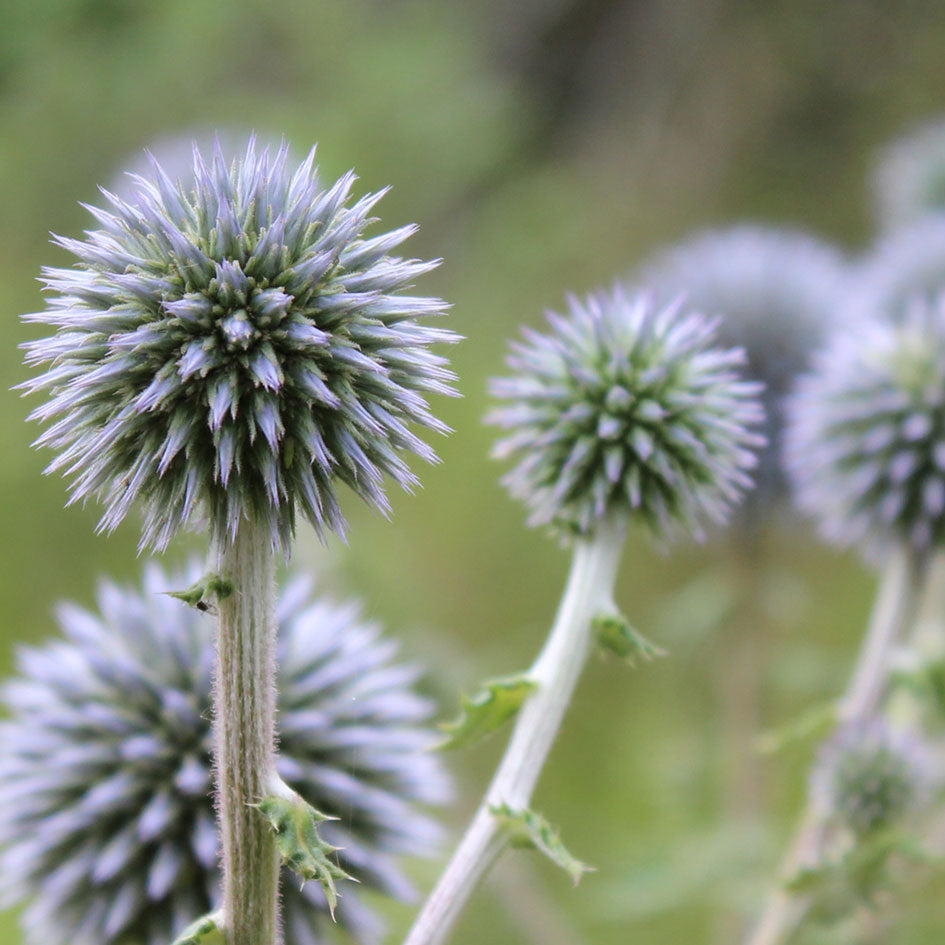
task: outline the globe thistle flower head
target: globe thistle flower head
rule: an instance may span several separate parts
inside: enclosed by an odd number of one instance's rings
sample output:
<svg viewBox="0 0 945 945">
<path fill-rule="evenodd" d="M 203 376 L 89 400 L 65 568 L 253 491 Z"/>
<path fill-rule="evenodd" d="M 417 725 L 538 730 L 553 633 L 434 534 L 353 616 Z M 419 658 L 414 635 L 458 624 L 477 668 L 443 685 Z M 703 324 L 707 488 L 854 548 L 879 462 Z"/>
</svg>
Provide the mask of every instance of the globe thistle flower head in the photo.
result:
<svg viewBox="0 0 945 945">
<path fill-rule="evenodd" d="M 871 182 L 878 217 L 881 224 L 888 227 L 910 222 L 928 213 L 945 211 L 945 120 L 939 119 L 924 123 L 881 148 L 876 159 Z"/>
<path fill-rule="evenodd" d="M 785 441 L 785 461 L 792 475 L 798 506 L 816 520 L 825 539 L 844 547 L 859 547 L 872 557 L 881 557 L 892 544 L 904 542 L 922 553 L 945 540 L 945 297 L 934 303 L 916 302 L 908 316 L 899 322 L 874 319 L 857 327 L 856 332 L 839 332 L 815 359 L 812 372 L 802 377 L 787 404 L 788 424 Z"/>
<path fill-rule="evenodd" d="M 26 345 L 28 364 L 48 366 L 44 374 L 22 386 L 28 391 L 47 391 L 49 398 L 31 417 L 52 422 L 37 442 L 60 453 L 49 468 L 72 476 L 71 501 L 95 497 L 105 504 L 101 528 L 112 530 L 138 502 L 145 513 L 142 545 L 163 549 L 181 527 L 208 521 L 214 539 L 233 538 L 242 517 L 258 517 L 268 524 L 274 546 L 289 547 L 298 509 L 321 533 L 344 529 L 335 486 L 343 482 L 373 506 L 386 512 L 385 475 L 409 490 L 417 481 L 400 451 L 435 460 L 433 451 L 410 428 L 411 423 L 445 432 L 425 402 L 427 393 L 450 394 L 452 374 L 430 345 L 455 340 L 455 334 L 422 324 L 422 319 L 445 310 L 440 300 L 403 294 L 401 290 L 438 264 L 389 255 L 415 230 L 410 226 L 369 238 L 364 234 L 382 190 L 348 205 L 354 173 L 323 189 L 314 166 L 314 149 L 297 169 L 290 168 L 286 144 L 274 155 L 250 141 L 243 158 L 228 165 L 218 144 L 209 164 L 195 147 L 191 182 L 173 182 L 154 160 L 149 177 L 134 176 L 135 196 L 125 199 L 103 190 L 109 209 L 88 208 L 100 226 L 81 240 L 56 238 L 78 261 L 74 268 L 45 270 L 50 307 L 25 319 L 51 325 L 56 334 Z"/>
<path fill-rule="evenodd" d="M 822 746 L 811 776 L 811 793 L 813 801 L 822 814 L 859 837 L 898 823 L 928 800 L 937 781 L 935 764 L 929 748 L 915 736 L 892 728 L 880 718 L 844 726 Z"/>
<path fill-rule="evenodd" d="M 780 445 L 783 422 L 781 403 L 796 375 L 806 368 L 811 354 L 822 342 L 830 325 L 837 319 L 849 277 L 849 264 L 842 254 L 831 245 L 797 229 L 745 224 L 699 232 L 648 259 L 629 280 L 653 288 L 661 297 L 669 299 L 684 294 L 688 306 L 720 318 L 717 334 L 720 345 L 744 347 L 747 359 L 744 375 L 765 385 L 762 396 L 766 417 L 764 428 L 768 446 L 760 451 L 755 487 L 744 505 L 749 514 L 770 508 L 770 501 L 781 497 L 787 488 L 780 462 Z"/>
<path fill-rule="evenodd" d="M 199 576 L 199 568 L 172 580 L 153 564 L 146 571 L 142 591 L 102 583 L 96 614 L 67 604 L 58 613 L 65 638 L 20 652 L 19 677 L 5 684 L 2 696 L 11 717 L 0 724 L 0 891 L 6 904 L 29 903 L 22 917 L 27 940 L 38 945 L 166 945 L 188 924 L 219 904 L 219 844 L 211 793 L 211 676 L 214 659 L 214 621 L 161 593 Z M 320 827 L 323 838 L 339 848 L 339 864 L 364 885 L 345 885 L 336 912 L 339 927 L 364 943 L 378 940 L 382 924 L 358 896 L 362 887 L 405 898 L 413 893 L 395 858 L 398 854 L 429 855 L 437 843 L 438 826 L 416 803 L 442 803 L 448 788 L 437 755 L 426 750 L 435 738 L 425 725 L 432 708 L 415 690 L 416 668 L 394 661 L 396 647 L 361 617 L 357 605 L 314 600 L 304 580 L 288 585 L 279 602 L 279 774 L 315 808 L 339 818 Z M 331 940 L 333 924 L 320 885 L 312 882 L 300 891 L 297 877 L 286 870 L 282 884 L 282 914 L 286 945 L 313 945 Z"/>
<path fill-rule="evenodd" d="M 903 318 L 915 300 L 933 300 L 945 291 L 945 212 L 931 214 L 889 230 L 880 237 L 855 268 L 844 312 L 845 323 L 854 324 L 877 317 L 897 320 Z"/>
<path fill-rule="evenodd" d="M 518 464 L 503 478 L 511 493 L 531 509 L 530 525 L 553 525 L 564 532 L 590 533 L 601 518 L 624 509 L 662 535 L 679 525 L 699 536 L 703 520 L 721 521 L 750 481 L 748 471 L 755 463 L 753 448 L 764 442 L 751 428 L 762 420 L 758 384 L 739 380 L 735 370 L 743 361 L 742 351 L 710 348 L 715 323 L 674 303 L 660 307 L 648 293 L 631 295 L 618 285 L 611 291 L 570 299 L 568 316 L 549 312 L 550 334 L 524 329 L 525 342 L 513 344 L 508 364 L 518 375 L 493 381 L 492 392 L 507 403 L 493 411 L 488 420 L 510 430 L 494 447 L 497 458 L 515 457 Z"/>
</svg>

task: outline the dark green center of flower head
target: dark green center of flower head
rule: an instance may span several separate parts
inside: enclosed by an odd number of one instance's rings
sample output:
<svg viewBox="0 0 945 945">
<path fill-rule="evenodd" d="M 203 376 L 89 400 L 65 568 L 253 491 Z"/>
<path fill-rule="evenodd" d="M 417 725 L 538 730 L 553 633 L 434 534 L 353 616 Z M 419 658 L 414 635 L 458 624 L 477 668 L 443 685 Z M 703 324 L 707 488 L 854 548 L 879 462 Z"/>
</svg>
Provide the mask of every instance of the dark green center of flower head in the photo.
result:
<svg viewBox="0 0 945 945">
<path fill-rule="evenodd" d="M 26 388 L 48 390 L 51 400 L 33 416 L 58 420 L 38 441 L 61 451 L 52 466 L 73 474 L 72 499 L 99 498 L 107 505 L 102 527 L 117 525 L 137 500 L 143 500 L 146 522 L 143 543 L 163 548 L 178 529 L 207 515 L 216 538 L 233 535 L 242 517 L 258 516 L 270 524 L 273 544 L 289 545 L 297 507 L 320 531 L 343 528 L 335 488 L 338 479 L 379 509 L 386 510 L 385 474 L 409 489 L 417 480 L 400 454 L 405 450 L 433 460 L 434 452 L 409 429 L 414 423 L 440 431 L 447 429 L 428 410 L 426 393 L 452 393 L 446 361 L 428 350 L 433 343 L 455 341 L 453 333 L 421 325 L 420 319 L 444 311 L 440 300 L 399 294 L 411 281 L 436 265 L 387 255 L 413 232 L 413 226 L 365 239 L 371 209 L 383 194 L 372 194 L 347 207 L 353 173 L 323 191 L 313 168 L 314 151 L 298 169 L 290 172 L 286 146 L 273 157 L 250 142 L 243 160 L 226 165 L 218 148 L 209 166 L 196 150 L 191 182 L 174 184 L 154 161 L 152 179 L 136 178 L 137 193 L 126 201 L 108 193 L 110 211 L 91 209 L 102 228 L 89 233 L 87 241 L 58 240 L 80 260 L 77 268 L 47 271 L 48 286 L 55 294 L 48 310 L 27 318 L 55 326 L 55 336 L 28 344 L 28 361 L 51 366 Z"/>
<path fill-rule="evenodd" d="M 496 446 L 497 456 L 519 456 L 519 463 L 505 479 L 511 491 L 532 507 L 531 521 L 587 534 L 603 516 L 622 507 L 662 532 L 675 520 L 696 533 L 703 518 L 721 521 L 741 490 L 751 484 L 746 471 L 755 463 L 751 448 L 762 441 L 751 429 L 761 418 L 757 385 L 741 382 L 734 372 L 743 354 L 709 348 L 714 326 L 700 315 L 680 311 L 678 305 L 659 307 L 647 295 L 628 296 L 618 289 L 571 302 L 570 317 L 550 316 L 553 334 L 527 333 L 527 343 L 516 345 L 508 362 L 520 375 L 494 382 L 493 392 L 508 403 L 493 412 L 491 420 L 511 430 Z"/>
<path fill-rule="evenodd" d="M 903 732 L 893 731 L 885 722 L 875 720 L 841 728 L 823 747 L 812 777 L 812 788 L 815 801 L 834 822 L 841 824 L 859 837 L 894 825 L 927 797 L 934 774 L 924 745 Z"/>
</svg>

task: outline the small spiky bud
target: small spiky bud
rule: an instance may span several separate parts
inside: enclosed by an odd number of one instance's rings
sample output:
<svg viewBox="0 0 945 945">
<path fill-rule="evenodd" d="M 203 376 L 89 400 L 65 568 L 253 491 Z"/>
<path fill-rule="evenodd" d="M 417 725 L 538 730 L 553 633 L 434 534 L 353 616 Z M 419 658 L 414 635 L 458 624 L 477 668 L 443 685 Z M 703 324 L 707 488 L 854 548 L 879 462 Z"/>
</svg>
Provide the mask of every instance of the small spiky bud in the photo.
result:
<svg viewBox="0 0 945 945">
<path fill-rule="evenodd" d="M 823 815 L 834 823 L 846 828 L 858 837 L 895 825 L 927 799 L 934 780 L 934 767 L 929 749 L 914 736 L 893 729 L 880 718 L 843 727 L 823 745 L 811 776 L 811 792 L 813 801 Z"/>
<path fill-rule="evenodd" d="M 871 181 L 878 220 L 885 226 L 908 223 L 928 213 L 945 211 L 945 121 L 940 119 L 923 123 L 880 149 L 876 158 Z"/>
<path fill-rule="evenodd" d="M 742 351 L 710 348 L 715 323 L 683 309 L 678 302 L 659 307 L 649 294 L 628 295 L 619 285 L 611 291 L 595 293 L 582 300 L 570 297 L 568 317 L 549 312 L 550 335 L 524 329 L 525 343 L 513 343 L 508 363 L 519 376 L 494 380 L 491 391 L 509 403 L 493 411 L 489 420 L 512 431 L 494 447 L 497 458 L 516 457 L 519 462 L 503 480 L 515 497 L 523 499 L 531 510 L 530 525 L 553 525 L 582 534 L 590 533 L 599 520 L 620 508 L 643 520 L 657 533 L 664 534 L 676 523 L 697 534 L 704 519 L 720 522 L 751 480 L 746 472 L 756 463 L 751 449 L 764 441 L 750 429 L 762 419 L 758 384 L 739 380 L 735 370 L 744 360 Z"/>
<path fill-rule="evenodd" d="M 843 315 L 848 325 L 874 318 L 902 319 L 915 300 L 928 301 L 936 298 L 945 291 L 945 213 L 935 213 L 899 226 L 882 235 L 860 261 L 856 269 Z"/>
<path fill-rule="evenodd" d="M 219 844 L 211 795 L 211 677 L 214 660 L 214 621 L 161 592 L 194 581 L 197 570 L 172 581 L 154 565 L 147 568 L 142 592 L 102 583 L 97 614 L 65 604 L 58 615 L 66 639 L 20 653 L 20 676 L 6 684 L 2 697 L 12 717 L 0 725 L 0 888 L 7 903 L 28 902 L 23 924 L 29 941 L 42 945 L 161 945 L 219 903 Z M 337 851 L 337 866 L 366 886 L 402 898 L 412 892 L 393 855 L 430 854 L 438 836 L 437 825 L 414 804 L 443 801 L 447 786 L 437 755 L 426 750 L 436 738 L 424 725 L 432 706 L 413 689 L 417 669 L 393 661 L 396 645 L 381 638 L 377 626 L 361 621 L 357 605 L 312 600 L 305 580 L 288 585 L 279 604 L 279 776 L 330 821 L 319 824 L 319 835 Z M 315 945 L 331 938 L 327 901 L 317 881 L 300 888 L 299 877 L 285 869 L 281 895 L 286 945 Z M 359 941 L 377 941 L 380 920 L 360 900 L 357 886 L 347 882 L 338 897 L 337 922 Z"/>
<path fill-rule="evenodd" d="M 344 528 L 335 490 L 338 480 L 376 507 L 386 512 L 385 474 L 409 490 L 417 481 L 400 454 L 404 449 L 432 461 L 436 454 L 408 428 L 412 422 L 442 432 L 447 428 L 428 411 L 426 393 L 453 393 L 444 359 L 429 352 L 430 344 L 456 340 L 453 333 L 419 324 L 421 319 L 445 310 L 440 300 L 400 294 L 413 280 L 438 264 L 389 256 L 415 229 L 411 225 L 370 239 L 363 236 L 382 191 L 347 206 L 354 173 L 323 190 L 314 167 L 314 149 L 297 170 L 290 169 L 286 144 L 273 156 L 251 139 L 242 159 L 227 164 L 218 145 L 209 165 L 195 147 L 190 180 L 173 182 L 154 159 L 149 177 L 134 176 L 134 195 L 125 199 L 103 190 L 111 209 L 88 208 L 100 226 L 83 240 L 56 239 L 79 260 L 74 269 L 46 269 L 46 287 L 54 293 L 47 310 L 25 317 L 55 327 L 54 336 L 26 344 L 28 364 L 50 366 L 24 388 L 47 391 L 50 398 L 31 417 L 55 421 L 36 442 L 60 452 L 49 468 L 72 476 L 71 501 L 97 497 L 107 508 L 100 527 L 110 531 L 140 502 L 146 519 L 141 545 L 163 549 L 179 529 L 208 519 L 215 540 L 232 539 L 242 517 L 257 517 L 267 524 L 273 546 L 289 547 L 298 509 L 320 533 Z"/>
<path fill-rule="evenodd" d="M 824 538 L 841 545 L 881 554 L 894 543 L 905 543 L 922 552 L 942 543 L 945 533 L 945 297 L 932 305 L 917 303 L 901 321 L 872 320 L 857 326 L 855 331 L 838 332 L 827 347 L 815 357 L 813 371 L 799 379 L 795 393 L 788 399 L 785 459 L 793 478 L 798 505 L 818 522 Z"/>
<path fill-rule="evenodd" d="M 757 512 L 756 506 L 782 496 L 786 486 L 780 462 L 781 431 L 783 426 L 781 402 L 797 374 L 806 368 L 811 354 L 823 341 L 840 308 L 849 275 L 849 265 L 838 249 L 800 230 L 745 224 L 699 232 L 651 257 L 629 280 L 650 287 L 666 300 L 684 294 L 688 306 L 712 316 L 720 316 L 717 335 L 720 345 L 744 347 L 747 359 L 744 376 L 764 384 L 762 399 L 766 416 L 764 430 L 768 443 L 760 453 L 755 487 L 745 504 Z"/>
</svg>

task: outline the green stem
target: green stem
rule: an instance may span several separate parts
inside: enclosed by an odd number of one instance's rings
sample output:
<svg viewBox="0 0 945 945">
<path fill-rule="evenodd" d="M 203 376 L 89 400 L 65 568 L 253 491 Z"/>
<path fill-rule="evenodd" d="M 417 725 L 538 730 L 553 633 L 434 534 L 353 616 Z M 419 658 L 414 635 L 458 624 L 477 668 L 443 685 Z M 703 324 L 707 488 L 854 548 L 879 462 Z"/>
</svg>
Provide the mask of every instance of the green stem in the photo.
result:
<svg viewBox="0 0 945 945">
<path fill-rule="evenodd" d="M 275 836 L 259 811 L 250 806 L 266 795 L 275 773 L 275 563 L 268 532 L 257 522 L 244 519 L 232 544 L 218 550 L 218 571 L 232 586 L 232 593 L 219 603 L 218 662 L 214 687 L 214 736 L 219 815 L 223 844 L 223 922 L 226 945 L 276 945 L 278 934 L 278 858 Z"/>
<path fill-rule="evenodd" d="M 469 896 L 507 843 L 506 837 L 489 808 L 505 804 L 517 810 L 527 807 L 586 660 L 593 618 L 611 604 L 627 524 L 622 518 L 603 521 L 593 537 L 576 541 L 568 582 L 551 633 L 528 675 L 538 686 L 522 707 L 507 749 L 490 786 L 458 848 L 405 940 L 405 945 L 439 945 L 445 941 Z"/>
<path fill-rule="evenodd" d="M 848 687 L 838 706 L 837 724 L 855 724 L 871 717 L 880 707 L 889 679 L 892 652 L 897 642 L 914 622 L 927 578 L 929 558 L 904 546 L 894 551 L 884 572 L 866 634 Z M 765 910 L 744 945 L 779 945 L 789 940 L 803 920 L 810 906 L 810 897 L 794 894 L 780 885 L 769 897 Z M 787 881 L 805 867 L 816 865 L 821 853 L 826 825 L 818 812 L 808 804 L 781 868 L 781 881 Z"/>
</svg>

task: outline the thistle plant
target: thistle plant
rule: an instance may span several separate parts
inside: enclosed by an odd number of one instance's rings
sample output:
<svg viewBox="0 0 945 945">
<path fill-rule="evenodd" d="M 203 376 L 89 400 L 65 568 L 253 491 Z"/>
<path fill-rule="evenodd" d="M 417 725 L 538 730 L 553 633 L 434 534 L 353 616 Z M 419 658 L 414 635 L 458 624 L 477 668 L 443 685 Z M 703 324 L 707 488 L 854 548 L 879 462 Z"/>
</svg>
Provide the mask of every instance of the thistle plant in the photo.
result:
<svg viewBox="0 0 945 945">
<path fill-rule="evenodd" d="M 882 147 L 876 157 L 871 181 L 875 207 L 880 224 L 885 228 L 911 222 L 931 212 L 945 211 L 945 122 L 939 119 L 920 125 Z"/>
<path fill-rule="evenodd" d="M 842 732 L 869 731 L 883 710 L 893 665 L 893 651 L 913 625 L 928 581 L 931 554 L 943 544 L 945 511 L 945 306 L 917 298 L 901 318 L 874 319 L 859 325 L 856 332 L 838 333 L 814 362 L 812 371 L 800 379 L 787 407 L 789 421 L 785 445 L 786 462 L 795 482 L 798 504 L 817 521 L 824 538 L 843 547 L 856 547 L 884 569 L 878 596 L 848 688 L 832 713 Z M 791 881 L 804 874 L 820 875 L 833 810 L 814 803 L 806 810 L 781 871 L 787 887 L 775 890 L 748 941 L 752 945 L 773 945 L 786 940 L 802 921 L 814 902 L 810 889 Z M 860 815 L 860 828 L 870 819 Z"/>
<path fill-rule="evenodd" d="M 210 720 L 214 650 L 213 620 L 167 595 L 165 590 L 200 576 L 195 565 L 184 575 L 168 576 L 154 564 L 147 567 L 141 589 L 102 582 L 95 613 L 65 603 L 58 615 L 64 638 L 20 652 L 18 677 L 6 683 L 2 696 L 11 718 L 0 725 L 0 847 L 0 886 L 7 902 L 28 902 L 22 923 L 29 941 L 46 945 L 167 945 L 194 917 L 219 906 L 219 836 L 210 795 L 213 741 Z M 314 599 L 306 579 L 294 579 L 277 604 L 280 754 L 276 765 L 284 782 L 332 818 L 321 827 L 339 866 L 369 889 L 408 898 L 412 888 L 395 861 L 396 854 L 430 854 L 439 828 L 416 804 L 443 801 L 448 787 L 437 756 L 427 751 L 433 735 L 425 726 L 432 705 L 415 690 L 416 667 L 394 661 L 396 647 L 361 617 L 358 605 Z M 287 874 L 280 897 L 285 945 L 314 945 L 333 937 L 325 893 L 317 882 L 303 886 Z M 381 924 L 353 887 L 337 901 L 339 926 L 361 942 L 378 941 Z"/>
<path fill-rule="evenodd" d="M 549 313 L 550 333 L 525 330 L 525 342 L 514 344 L 508 361 L 516 375 L 493 382 L 493 393 L 504 401 L 489 417 L 507 433 L 496 446 L 496 455 L 518 461 L 505 480 L 513 496 L 526 502 L 532 524 L 547 526 L 573 543 L 572 566 L 556 619 L 541 653 L 527 672 L 487 683 L 482 693 L 466 702 L 464 716 L 450 728 L 449 744 L 461 745 L 517 715 L 509 745 L 489 788 L 457 850 L 406 939 L 407 945 L 433 945 L 444 941 L 475 885 L 506 845 L 534 847 L 547 855 L 577 880 L 588 867 L 571 855 L 545 817 L 529 808 L 531 796 L 584 665 L 592 639 L 624 657 L 651 658 L 660 651 L 634 630 L 615 607 L 614 588 L 628 522 L 641 523 L 662 539 L 681 531 L 699 534 L 706 520 L 722 520 L 749 481 L 748 473 L 762 439 L 753 429 L 763 419 L 756 383 L 740 381 L 736 372 L 744 354 L 711 347 L 714 323 L 675 304 L 660 306 L 647 294 L 631 295 L 619 287 L 583 299 L 571 298 L 567 316 Z"/>
<path fill-rule="evenodd" d="M 54 336 L 27 344 L 27 362 L 47 369 L 24 387 L 49 397 L 31 416 L 51 423 L 37 442 L 59 453 L 49 468 L 72 476 L 72 501 L 97 498 L 106 506 L 100 528 L 110 531 L 137 505 L 145 514 L 141 545 L 162 549 L 181 528 L 200 525 L 212 536 L 214 567 L 190 592 L 194 604 L 219 608 L 220 624 L 214 705 L 218 806 L 223 834 L 223 927 L 227 945 L 273 945 L 277 938 L 278 832 L 255 805 L 284 794 L 274 752 L 275 552 L 288 553 L 299 511 L 322 536 L 345 528 L 335 488 L 342 482 L 376 509 L 386 512 L 385 475 L 409 490 L 417 481 L 400 453 L 407 451 L 432 461 L 434 452 L 410 430 L 411 423 L 444 432 L 425 401 L 428 393 L 450 393 L 451 372 L 429 346 L 456 336 L 420 323 L 445 309 L 440 300 L 403 294 L 410 282 L 437 265 L 389 255 L 414 231 L 412 226 L 368 238 L 371 211 L 384 192 L 348 204 L 354 173 L 323 189 L 314 167 L 314 149 L 296 170 L 289 167 L 287 145 L 274 154 L 250 141 L 242 158 L 227 165 L 218 146 L 209 164 L 196 148 L 190 179 L 173 182 L 155 161 L 149 177 L 135 177 L 135 196 L 124 199 L 105 192 L 109 210 L 88 208 L 99 225 L 82 240 L 56 239 L 78 259 L 74 268 L 46 270 L 49 307 L 26 319 L 52 325 Z"/>
<path fill-rule="evenodd" d="M 629 280 L 654 287 L 661 297 L 669 299 L 684 294 L 688 306 L 720 318 L 717 330 L 720 343 L 743 348 L 747 358 L 745 376 L 764 384 L 762 399 L 766 416 L 764 431 L 768 445 L 760 452 L 755 487 L 742 509 L 754 519 L 769 514 L 772 502 L 780 501 L 787 490 L 780 460 L 783 419 L 782 402 L 797 374 L 806 369 L 811 354 L 821 345 L 838 315 L 849 278 L 849 264 L 841 252 L 831 245 L 801 230 L 749 224 L 701 231 L 668 248 L 659 251 L 642 264 Z"/>
</svg>

